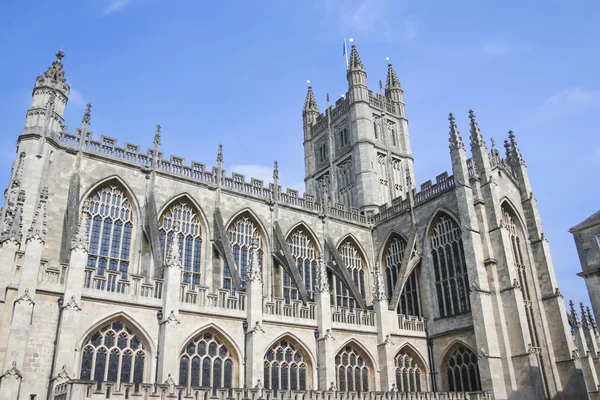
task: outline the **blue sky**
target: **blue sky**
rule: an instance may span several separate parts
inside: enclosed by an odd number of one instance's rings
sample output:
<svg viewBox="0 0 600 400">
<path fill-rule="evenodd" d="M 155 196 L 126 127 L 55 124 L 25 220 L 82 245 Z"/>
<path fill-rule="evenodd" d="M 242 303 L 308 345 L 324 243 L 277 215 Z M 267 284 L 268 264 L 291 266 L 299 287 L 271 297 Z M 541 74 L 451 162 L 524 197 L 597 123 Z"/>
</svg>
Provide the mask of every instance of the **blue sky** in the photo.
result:
<svg viewBox="0 0 600 400">
<path fill-rule="evenodd" d="M 368 74 L 368 85 L 375 90 L 387 71 L 385 57 L 390 57 L 404 88 L 418 184 L 449 169 L 447 112 L 454 112 L 464 138 L 468 135 L 468 109 L 474 109 L 485 138 L 494 137 L 500 144 L 513 129 L 529 169 L 564 298 L 587 301 L 573 240 L 566 230 L 599 209 L 600 136 L 597 122 L 600 110 L 599 2 L 550 1 L 407 1 L 395 0 L 247 1 L 214 2 L 174 0 L 94 0 L 28 1 L 8 0 L 0 4 L 0 43 L 2 47 L 0 113 L 4 128 L 0 137 L 0 180 L 7 186 L 17 136 L 21 132 L 35 77 L 44 72 L 62 46 L 66 76 L 73 89 L 65 115 L 70 132 L 79 126 L 86 101 L 93 104 L 91 129 L 98 138 L 101 134 L 151 148 L 156 123 L 163 124 L 162 152 L 213 165 L 219 141 L 223 143 L 226 168 L 267 180 L 271 175 L 272 161 L 278 159 L 282 184 L 301 189 L 303 178 L 302 128 L 301 111 L 306 91 L 306 80 L 311 79 L 321 110 L 328 92 L 335 99 L 347 89 L 342 48 L 342 37 L 354 37 Z"/>
</svg>

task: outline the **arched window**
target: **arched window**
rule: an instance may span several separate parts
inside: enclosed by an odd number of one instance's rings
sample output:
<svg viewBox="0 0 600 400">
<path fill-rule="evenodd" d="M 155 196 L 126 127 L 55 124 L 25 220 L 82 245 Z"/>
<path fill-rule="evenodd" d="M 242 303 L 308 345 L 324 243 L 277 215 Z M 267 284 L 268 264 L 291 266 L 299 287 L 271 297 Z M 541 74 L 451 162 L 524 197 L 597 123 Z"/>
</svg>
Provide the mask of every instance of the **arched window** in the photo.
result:
<svg viewBox="0 0 600 400">
<path fill-rule="evenodd" d="M 145 373 L 148 366 L 145 361 L 149 359 L 146 346 L 137 334 L 124 322 L 118 320 L 106 324 L 90 335 L 83 345 L 80 375 L 80 379 L 96 381 L 99 386 L 103 382 L 130 383 L 141 384 L 144 380 Z"/>
<path fill-rule="evenodd" d="M 159 231 L 161 248 L 165 260 L 175 233 L 179 241 L 183 271 L 182 277 L 183 282 L 192 288 L 200 284 L 201 266 L 202 232 L 200 222 L 199 214 L 191 204 L 186 199 L 181 199 L 170 206 L 161 216 L 159 222 Z"/>
<path fill-rule="evenodd" d="M 205 332 L 200 334 L 193 339 L 185 346 L 180 357 L 179 368 L 179 385 L 189 387 L 209 387 L 213 389 L 233 387 L 233 374 L 235 361 L 231 350 L 216 335 L 211 332 Z"/>
<path fill-rule="evenodd" d="M 304 284 L 310 298 L 313 299 L 313 292 L 316 281 L 317 265 L 317 260 L 319 256 L 318 249 L 312 236 L 301 227 L 296 229 L 288 236 L 287 241 L 299 272 L 300 276 L 304 281 Z M 285 270 L 283 272 L 283 295 L 287 303 L 298 298 L 298 291 L 291 278 Z"/>
<path fill-rule="evenodd" d="M 133 213 L 130 201 L 120 187 L 115 184 L 109 184 L 94 192 L 88 197 L 89 205 L 88 213 L 89 240 L 88 259 L 86 269 L 85 288 L 93 287 L 99 290 L 115 291 L 123 293 L 126 286 L 118 281 L 127 279 L 133 229 Z"/>
<path fill-rule="evenodd" d="M 468 294 L 468 277 L 460 229 L 457 223 L 447 215 L 442 214 L 433 221 L 430 238 L 431 250 L 440 317 L 446 317 L 470 311 L 470 302 Z"/>
<path fill-rule="evenodd" d="M 309 389 L 310 371 L 310 364 L 307 357 L 287 339 L 282 339 L 276 343 L 266 352 L 264 362 L 264 385 L 266 389 L 285 390 L 299 390 L 303 391 Z"/>
<path fill-rule="evenodd" d="M 396 378 L 396 387 L 401 392 L 421 392 L 426 384 L 426 378 L 423 366 L 419 364 L 418 359 L 412 355 L 410 350 L 404 348 L 395 356 Z"/>
<path fill-rule="evenodd" d="M 351 345 L 347 345 L 339 352 L 335 359 L 337 374 L 337 387 L 339 391 L 346 392 L 364 392 L 369 390 L 370 369 L 363 355 L 359 352 Z"/>
<path fill-rule="evenodd" d="M 391 297 L 398 279 L 407 243 L 400 235 L 394 235 L 389 240 L 384 252 L 383 258 L 386 274 L 388 290 L 388 295 Z M 417 266 L 411 273 L 403 288 L 398 306 L 397 312 L 405 315 L 422 316 L 421 311 L 419 281 L 419 271 Z"/>
<path fill-rule="evenodd" d="M 475 353 L 463 345 L 458 345 L 447 355 L 446 364 L 446 372 L 449 391 L 463 392 L 481 391 L 481 384 L 478 366 L 478 359 Z"/>
<path fill-rule="evenodd" d="M 338 249 L 342 259 L 362 297 L 365 298 L 366 292 L 365 273 L 366 263 L 357 245 L 352 240 L 348 239 L 341 243 Z M 340 307 L 345 307 L 353 310 L 356 306 L 354 298 L 342 281 L 336 276 L 329 272 L 331 291 L 331 304 Z"/>
<path fill-rule="evenodd" d="M 239 272 L 244 290 L 246 275 L 252 253 L 250 249 L 252 238 L 255 234 L 258 238 L 258 258 L 260 267 L 262 272 L 263 256 L 263 239 L 258 228 L 256 223 L 246 215 L 242 215 L 230 225 L 228 232 L 228 236 L 232 247 L 234 259 Z M 223 288 L 235 290 L 232 280 L 230 269 L 226 263 L 223 272 Z"/>
</svg>

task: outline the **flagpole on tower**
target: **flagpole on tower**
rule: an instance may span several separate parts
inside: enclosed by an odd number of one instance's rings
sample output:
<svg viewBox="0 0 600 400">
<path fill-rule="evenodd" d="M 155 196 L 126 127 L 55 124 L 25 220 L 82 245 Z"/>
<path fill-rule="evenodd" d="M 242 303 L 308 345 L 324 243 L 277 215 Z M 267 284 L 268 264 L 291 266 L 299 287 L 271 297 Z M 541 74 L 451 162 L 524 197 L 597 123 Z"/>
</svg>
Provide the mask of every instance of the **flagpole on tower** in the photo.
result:
<svg viewBox="0 0 600 400">
<path fill-rule="evenodd" d="M 346 66 L 348 70 L 349 64 L 347 48 L 346 38 L 344 38 L 343 47 L 343 55 L 345 58 Z M 351 43 L 353 40 L 354 39 L 350 39 Z"/>
</svg>

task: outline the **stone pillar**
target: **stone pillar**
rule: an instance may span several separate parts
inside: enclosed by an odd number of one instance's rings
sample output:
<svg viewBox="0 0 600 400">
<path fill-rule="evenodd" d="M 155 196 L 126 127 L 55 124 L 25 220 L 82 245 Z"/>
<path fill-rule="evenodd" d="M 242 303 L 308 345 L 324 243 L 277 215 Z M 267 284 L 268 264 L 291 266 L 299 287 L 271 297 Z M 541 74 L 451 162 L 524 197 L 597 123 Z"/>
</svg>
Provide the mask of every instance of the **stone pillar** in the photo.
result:
<svg viewBox="0 0 600 400">
<path fill-rule="evenodd" d="M 263 364 L 265 348 L 265 344 L 262 338 L 263 331 L 262 324 L 263 311 L 262 313 L 263 289 L 262 277 L 258 257 L 258 238 L 255 234 L 252 239 L 250 251 L 250 260 L 246 277 L 246 285 L 247 301 L 246 308 L 247 318 L 245 330 L 245 380 L 245 387 L 252 389 L 262 380 L 264 375 Z"/>
<path fill-rule="evenodd" d="M 332 318 L 331 309 L 330 288 L 328 283 L 326 266 L 321 255 L 319 259 L 317 282 L 315 286 L 315 295 L 317 312 L 318 336 L 317 340 L 318 346 L 317 363 L 318 361 L 318 389 L 323 390 L 327 390 L 333 387 L 337 387 L 336 383 L 335 348 L 333 341 L 335 340 L 332 333 Z"/>
<path fill-rule="evenodd" d="M 380 369 L 381 383 L 381 390 L 386 391 L 390 391 L 394 390 L 396 382 L 395 373 L 394 353 L 395 349 L 391 336 L 393 324 L 397 324 L 397 315 L 395 311 L 389 310 L 388 298 L 386 293 L 383 276 L 379 262 L 375 262 L 374 275 L 373 306 L 376 316 L 376 324 L 378 335 L 378 360 Z"/>
<path fill-rule="evenodd" d="M 570 302 L 570 309 L 573 329 L 575 333 L 575 338 L 577 346 L 577 351 L 576 355 L 580 360 L 587 390 L 591 399 L 600 398 L 599 386 L 599 382 L 592 357 L 591 357 L 587 343 L 585 333 L 576 311 L 572 299 Z"/>
<path fill-rule="evenodd" d="M 179 317 L 178 315 L 180 303 L 181 283 L 181 275 L 182 267 L 179 243 L 179 222 L 176 220 L 173 231 L 174 233 L 164 267 L 164 286 L 163 295 L 162 316 L 167 318 L 159 317 L 160 328 L 157 352 L 158 352 L 158 360 L 157 383 L 164 383 L 170 378 L 177 383 L 179 379 L 178 350 L 173 348 L 174 344 L 179 343 L 178 333 Z"/>
</svg>

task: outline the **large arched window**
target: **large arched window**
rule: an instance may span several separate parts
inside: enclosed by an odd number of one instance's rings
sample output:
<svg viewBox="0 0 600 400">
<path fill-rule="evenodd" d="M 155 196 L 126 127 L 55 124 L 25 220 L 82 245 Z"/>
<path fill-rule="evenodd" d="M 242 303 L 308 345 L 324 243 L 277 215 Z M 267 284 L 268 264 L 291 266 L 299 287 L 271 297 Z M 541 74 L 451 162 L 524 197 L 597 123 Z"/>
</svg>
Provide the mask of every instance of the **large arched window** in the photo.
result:
<svg viewBox="0 0 600 400">
<path fill-rule="evenodd" d="M 370 367 L 363 354 L 356 349 L 353 345 L 346 345 L 337 355 L 335 359 L 337 374 L 337 387 L 339 391 L 346 392 L 364 392 L 369 391 Z"/>
<path fill-rule="evenodd" d="M 449 391 L 463 392 L 481 391 L 481 384 L 478 366 L 478 359 L 476 354 L 465 346 L 461 344 L 457 344 L 450 351 L 446 357 L 445 365 L 447 382 Z"/>
<path fill-rule="evenodd" d="M 183 269 L 182 280 L 192 288 L 200 284 L 201 266 L 202 233 L 199 214 L 186 198 L 177 201 L 164 211 L 159 221 L 159 231 L 161 248 L 165 260 L 175 234 L 178 239 Z"/>
<path fill-rule="evenodd" d="M 314 239 L 303 227 L 299 227 L 287 236 L 287 240 L 290 250 L 295 261 L 301 278 L 304 280 L 304 284 L 310 299 L 313 299 L 314 287 L 316 282 L 317 262 L 319 256 L 319 252 Z M 283 295 L 287 303 L 298 298 L 298 291 L 289 274 L 284 269 L 283 274 Z"/>
<path fill-rule="evenodd" d="M 388 241 L 383 256 L 383 260 L 386 271 L 387 284 L 388 288 L 388 296 L 392 296 L 396 284 L 398 280 L 404 254 L 406 249 L 407 243 L 401 236 L 394 234 Z M 419 270 L 417 266 L 410 274 L 403 288 L 398 306 L 397 312 L 406 315 L 422 316 L 421 312 L 419 280 Z"/>
<path fill-rule="evenodd" d="M 263 238 L 256 224 L 248 215 L 244 214 L 235 220 L 230 226 L 228 230 L 228 236 L 232 247 L 234 259 L 239 272 L 244 290 L 245 286 L 246 275 L 252 252 L 250 248 L 253 236 L 258 237 L 258 258 L 261 271 L 263 260 Z M 223 288 L 235 290 L 232 280 L 230 269 L 226 263 L 223 272 Z"/>
<path fill-rule="evenodd" d="M 353 240 L 347 239 L 339 245 L 338 250 L 343 261 L 362 297 L 365 298 L 366 292 L 365 274 L 366 264 L 365 260 L 359 248 Z M 331 304 L 340 307 L 345 307 L 353 310 L 356 306 L 354 298 L 344 283 L 336 276 L 329 272 L 331 291 Z"/>
<path fill-rule="evenodd" d="M 460 228 L 454 220 L 445 214 L 440 214 L 433 222 L 430 237 L 431 253 L 433 264 L 437 297 L 440 317 L 446 317 L 470 311 L 470 302 L 468 294 L 468 277 L 462 241 Z"/>
<path fill-rule="evenodd" d="M 423 365 L 421 365 L 418 359 L 409 348 L 405 347 L 395 356 L 396 380 L 396 387 L 401 392 L 420 392 L 426 387 L 426 379 Z"/>
<path fill-rule="evenodd" d="M 230 348 L 212 332 L 204 332 L 195 337 L 185 346 L 180 357 L 179 366 L 179 385 L 189 387 L 209 387 L 213 389 L 233 387 L 233 379 L 234 365 L 236 361 Z"/>
<path fill-rule="evenodd" d="M 84 343 L 81 362 L 80 379 L 97 381 L 99 386 L 101 382 L 132 383 L 139 384 L 144 381 L 146 369 L 150 367 L 147 364 L 149 357 L 146 346 L 139 336 L 127 323 L 117 320 L 106 324 L 90 335 Z"/>
<path fill-rule="evenodd" d="M 266 389 L 287 390 L 299 390 L 303 391 L 309 389 L 308 381 L 311 375 L 309 359 L 300 349 L 295 346 L 287 339 L 282 339 L 277 342 L 266 352 L 264 362 L 264 385 Z"/>
<path fill-rule="evenodd" d="M 83 211 L 88 214 L 89 234 L 89 245 L 85 287 L 92 287 L 101 290 L 124 292 L 125 285 L 119 283 L 119 280 L 126 280 L 128 276 L 130 260 L 131 242 L 133 231 L 133 213 L 130 202 L 121 187 L 115 184 L 108 184 L 93 192 L 88 199 L 89 203 L 89 209 Z"/>
</svg>

